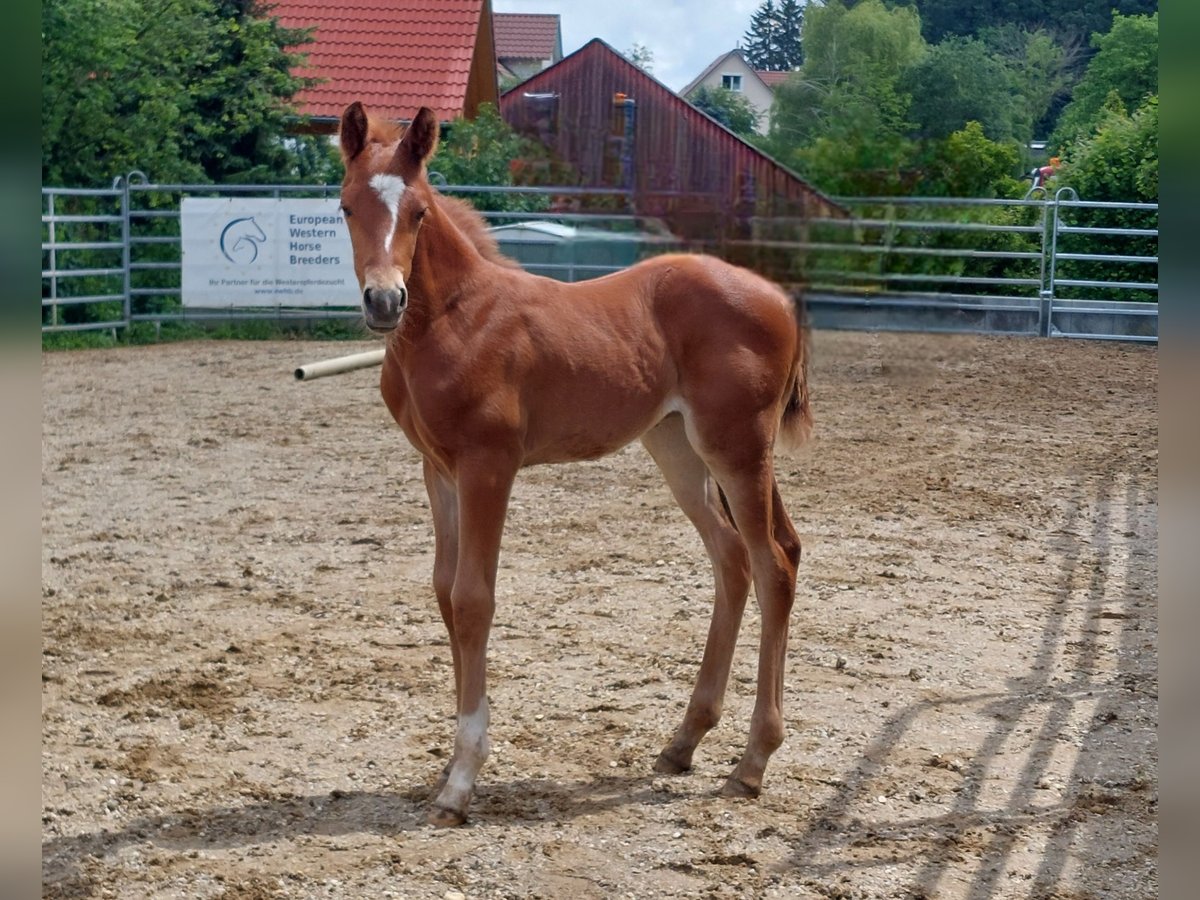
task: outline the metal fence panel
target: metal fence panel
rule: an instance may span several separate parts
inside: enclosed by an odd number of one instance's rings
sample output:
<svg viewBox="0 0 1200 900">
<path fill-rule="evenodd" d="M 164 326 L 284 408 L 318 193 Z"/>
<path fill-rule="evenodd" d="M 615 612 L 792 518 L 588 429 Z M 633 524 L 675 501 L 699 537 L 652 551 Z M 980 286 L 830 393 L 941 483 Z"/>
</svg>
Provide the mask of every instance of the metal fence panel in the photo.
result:
<svg viewBox="0 0 1200 900">
<path fill-rule="evenodd" d="M 127 281 L 128 220 L 124 203 L 124 193 L 119 190 L 42 188 L 42 328 L 44 332 L 56 332 L 126 327 L 129 320 Z"/>
<path fill-rule="evenodd" d="M 598 199 L 607 212 L 587 211 L 584 196 L 615 193 L 574 188 L 509 188 L 443 185 L 440 189 L 501 210 L 483 213 L 496 227 L 547 220 L 595 231 L 658 233 L 637 250 L 639 256 L 679 249 L 710 252 L 762 272 L 788 289 L 804 292 L 815 327 L 994 332 L 1064 337 L 1158 341 L 1158 204 L 1083 202 L 1067 187 L 1050 196 L 1013 200 L 946 198 L 836 198 L 851 215 L 844 218 L 770 218 L 750 221 L 749 236 L 703 241 L 661 237 L 662 226 L 608 195 Z M 135 171 L 108 190 L 43 189 L 43 332 L 122 328 L 138 322 L 353 319 L 360 313 L 347 307 L 182 307 L 180 209 L 183 197 L 331 197 L 339 191 L 336 185 L 208 185 L 154 184 Z M 618 260 L 526 261 L 527 269 L 567 280 L 602 275 L 628 264 L 624 255 Z"/>
</svg>

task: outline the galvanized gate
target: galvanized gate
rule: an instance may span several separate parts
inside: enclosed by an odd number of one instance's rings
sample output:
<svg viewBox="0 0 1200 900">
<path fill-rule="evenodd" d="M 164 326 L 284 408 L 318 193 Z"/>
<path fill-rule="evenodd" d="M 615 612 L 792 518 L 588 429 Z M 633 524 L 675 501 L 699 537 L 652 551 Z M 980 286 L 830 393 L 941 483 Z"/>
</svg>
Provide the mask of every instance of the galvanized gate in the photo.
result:
<svg viewBox="0 0 1200 900">
<path fill-rule="evenodd" d="M 1054 196 L 1015 201 L 950 198 L 838 198 L 853 214 L 845 219 L 827 219 L 806 223 L 807 241 L 784 241 L 782 247 L 799 249 L 807 255 L 806 290 L 812 320 L 817 326 L 877 329 L 1004 332 L 1057 337 L 1158 341 L 1157 204 L 1080 201 L 1071 188 L 1062 188 Z M 1137 226 L 1110 221 L 1123 216 L 1145 220 Z"/>
<path fill-rule="evenodd" d="M 42 332 L 117 328 L 130 323 L 128 198 L 125 190 L 42 188 Z M 96 314 L 87 316 L 86 321 L 71 323 L 63 311 L 82 308 Z"/>
</svg>

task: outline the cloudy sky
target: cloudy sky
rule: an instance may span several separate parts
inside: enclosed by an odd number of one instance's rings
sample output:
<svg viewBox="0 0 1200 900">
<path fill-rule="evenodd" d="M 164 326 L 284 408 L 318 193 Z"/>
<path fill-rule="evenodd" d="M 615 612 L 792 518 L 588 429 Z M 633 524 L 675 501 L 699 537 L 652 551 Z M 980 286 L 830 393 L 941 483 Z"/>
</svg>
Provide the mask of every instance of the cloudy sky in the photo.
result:
<svg viewBox="0 0 1200 900">
<path fill-rule="evenodd" d="M 627 52 L 636 43 L 646 46 L 653 54 L 652 75 L 673 90 L 679 90 L 691 81 L 716 58 L 732 49 L 748 29 L 752 13 L 761 5 L 761 0 L 675 0 L 642 0 L 629 3 L 617 3 L 600 0 L 491 0 L 495 12 L 559 14 L 561 18 L 564 55 L 572 53 L 597 36 L 620 52 Z"/>
</svg>

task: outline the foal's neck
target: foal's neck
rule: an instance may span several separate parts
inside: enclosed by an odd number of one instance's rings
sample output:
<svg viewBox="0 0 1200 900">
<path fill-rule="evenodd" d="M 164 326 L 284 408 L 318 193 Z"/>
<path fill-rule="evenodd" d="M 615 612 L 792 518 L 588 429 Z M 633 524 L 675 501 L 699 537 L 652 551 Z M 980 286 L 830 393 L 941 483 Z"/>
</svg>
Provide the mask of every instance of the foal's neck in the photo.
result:
<svg viewBox="0 0 1200 900">
<path fill-rule="evenodd" d="M 479 268 L 488 265 L 488 261 L 470 238 L 456 223 L 452 215 L 439 205 L 435 205 L 426 218 L 417 241 L 409 284 L 412 300 L 407 316 L 411 316 L 415 311 L 423 328 L 457 302 L 476 276 Z"/>
</svg>

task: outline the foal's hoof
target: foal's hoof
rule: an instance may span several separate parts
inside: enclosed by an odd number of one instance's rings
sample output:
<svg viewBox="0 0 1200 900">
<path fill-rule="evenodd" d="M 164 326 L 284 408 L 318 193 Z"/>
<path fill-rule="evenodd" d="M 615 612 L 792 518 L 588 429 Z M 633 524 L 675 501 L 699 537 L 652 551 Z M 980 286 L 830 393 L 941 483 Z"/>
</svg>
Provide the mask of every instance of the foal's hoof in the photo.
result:
<svg viewBox="0 0 1200 900">
<path fill-rule="evenodd" d="M 761 786 L 753 786 L 731 775 L 727 780 L 719 792 L 721 797 L 739 799 L 756 799 L 760 794 L 761 790 Z"/>
<path fill-rule="evenodd" d="M 678 775 L 690 772 L 691 768 L 690 760 L 686 762 L 668 753 L 665 749 L 658 757 L 653 766 L 654 771 L 661 774 L 672 775 Z"/>
<path fill-rule="evenodd" d="M 431 826 L 440 828 L 457 827 L 463 825 L 466 820 L 465 814 L 461 813 L 442 807 L 434 805 L 430 810 L 428 817 L 428 822 Z"/>
</svg>

